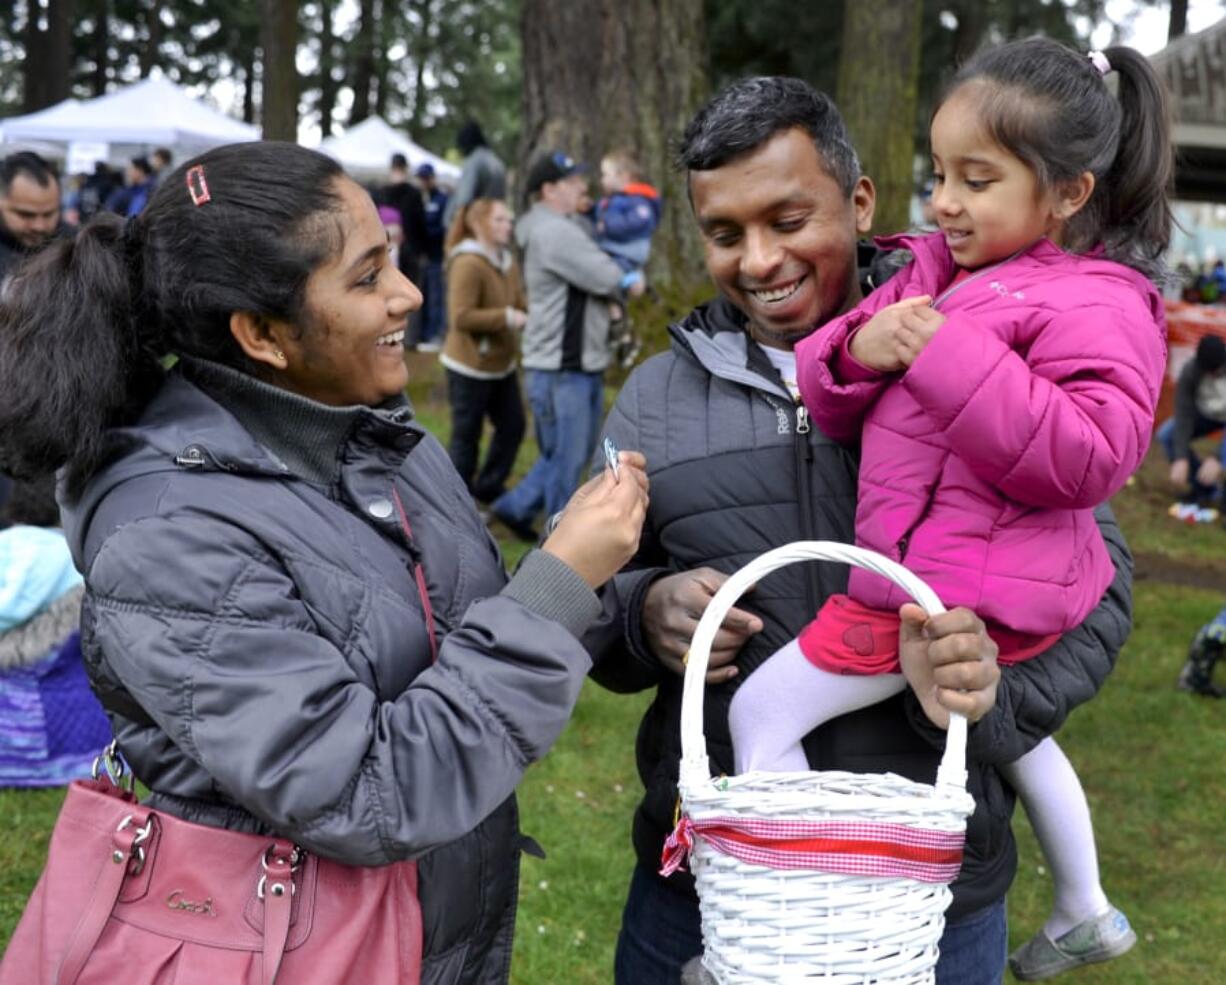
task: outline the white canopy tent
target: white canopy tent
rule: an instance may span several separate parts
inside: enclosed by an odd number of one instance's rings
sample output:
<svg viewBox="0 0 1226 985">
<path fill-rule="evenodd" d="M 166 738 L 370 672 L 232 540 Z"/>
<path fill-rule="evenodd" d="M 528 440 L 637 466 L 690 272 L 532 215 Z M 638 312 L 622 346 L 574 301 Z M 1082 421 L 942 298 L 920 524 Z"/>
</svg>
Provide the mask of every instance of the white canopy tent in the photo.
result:
<svg viewBox="0 0 1226 985">
<path fill-rule="evenodd" d="M 26 145 L 33 142 L 63 147 L 65 157 L 69 143 L 108 144 L 112 163 L 119 163 L 132 155 L 160 145 L 170 149 L 178 161 L 218 145 L 260 139 L 260 129 L 234 119 L 191 97 L 174 83 L 162 77 L 151 77 L 124 89 L 88 101 L 68 100 L 33 114 L 0 120 L 0 144 Z"/>
<path fill-rule="evenodd" d="M 319 150 L 336 159 L 352 177 L 360 181 L 385 180 L 392 155 L 398 152 L 405 155 L 411 172 L 424 162 L 433 165 L 438 180 L 444 184 L 456 184 L 460 175 L 460 168 L 414 143 L 406 134 L 393 128 L 383 118 L 374 115 L 351 127 L 342 136 L 325 138 L 319 146 Z"/>
</svg>

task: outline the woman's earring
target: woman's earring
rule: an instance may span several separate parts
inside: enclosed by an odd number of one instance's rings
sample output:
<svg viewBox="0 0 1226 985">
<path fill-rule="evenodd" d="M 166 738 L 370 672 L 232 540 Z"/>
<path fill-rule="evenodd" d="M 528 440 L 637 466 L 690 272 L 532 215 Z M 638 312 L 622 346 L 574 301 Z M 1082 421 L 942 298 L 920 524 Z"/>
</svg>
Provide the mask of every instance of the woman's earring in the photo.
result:
<svg viewBox="0 0 1226 985">
<path fill-rule="evenodd" d="M 282 362 L 286 362 L 286 355 L 279 349 L 275 349 L 274 353 L 278 360 Z"/>
</svg>

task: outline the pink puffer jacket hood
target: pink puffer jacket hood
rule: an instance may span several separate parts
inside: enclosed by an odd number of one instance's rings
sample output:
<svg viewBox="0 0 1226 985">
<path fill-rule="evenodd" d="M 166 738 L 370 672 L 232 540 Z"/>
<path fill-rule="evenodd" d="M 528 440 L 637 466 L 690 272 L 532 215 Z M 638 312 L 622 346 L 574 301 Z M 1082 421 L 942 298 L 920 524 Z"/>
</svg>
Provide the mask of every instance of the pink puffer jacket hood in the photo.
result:
<svg viewBox="0 0 1226 985">
<path fill-rule="evenodd" d="M 1119 489 L 1139 465 L 1148 447 L 1166 355 L 1164 311 L 1159 293 L 1141 273 L 1096 255 L 1071 255 L 1044 239 L 1022 254 L 976 273 L 941 295 L 958 270 L 940 234 L 883 241 L 913 250 L 914 261 L 852 311 L 826 325 L 797 346 L 799 389 L 815 423 L 832 439 L 862 446 L 856 542 L 902 562 L 929 582 L 947 606 L 967 605 L 983 617 L 1025 633 L 1061 633 L 1081 622 L 1111 582 L 1113 570 L 1091 512 Z M 946 321 L 907 371 L 881 375 L 850 358 L 849 339 L 876 311 L 902 298 L 930 294 Z M 876 608 L 895 609 L 908 599 L 881 577 L 856 570 L 848 588 L 853 597 Z"/>
</svg>

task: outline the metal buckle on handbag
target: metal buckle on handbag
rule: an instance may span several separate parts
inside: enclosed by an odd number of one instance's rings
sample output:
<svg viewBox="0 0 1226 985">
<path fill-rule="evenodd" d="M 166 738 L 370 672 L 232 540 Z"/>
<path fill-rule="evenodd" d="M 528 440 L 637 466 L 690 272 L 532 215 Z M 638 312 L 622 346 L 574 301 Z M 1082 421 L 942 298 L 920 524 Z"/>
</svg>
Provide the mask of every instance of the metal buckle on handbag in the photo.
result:
<svg viewBox="0 0 1226 985">
<path fill-rule="evenodd" d="M 113 739 L 101 754 L 94 759 L 91 770 L 92 779 L 98 780 L 104 772 L 114 786 L 126 789 L 130 792 L 134 792 L 135 784 L 134 776 L 128 770 L 118 751 L 117 740 Z"/>
<path fill-rule="evenodd" d="M 117 847 L 113 852 L 112 859 L 117 864 L 123 863 L 127 858 L 132 858 L 132 866 L 128 874 L 137 875 L 142 871 L 146 861 L 146 852 L 143 844 L 152 835 L 154 820 L 151 814 L 142 828 L 138 829 L 132 842 L 130 853 L 126 853 Z M 117 827 L 117 832 L 122 831 L 131 826 L 134 822 L 133 815 L 129 814 L 120 823 Z"/>
<path fill-rule="evenodd" d="M 261 860 L 261 865 L 265 874 L 260 877 L 257 887 L 257 898 L 264 900 L 266 891 L 277 897 L 283 896 L 286 891 L 286 884 L 279 881 L 268 884 L 268 877 L 270 857 L 276 849 L 276 845 L 272 845 L 266 851 Z M 288 882 L 290 895 L 296 894 L 296 886 L 293 880 L 293 874 L 299 870 L 306 853 L 295 845 L 289 856 L 290 874 Z"/>
</svg>

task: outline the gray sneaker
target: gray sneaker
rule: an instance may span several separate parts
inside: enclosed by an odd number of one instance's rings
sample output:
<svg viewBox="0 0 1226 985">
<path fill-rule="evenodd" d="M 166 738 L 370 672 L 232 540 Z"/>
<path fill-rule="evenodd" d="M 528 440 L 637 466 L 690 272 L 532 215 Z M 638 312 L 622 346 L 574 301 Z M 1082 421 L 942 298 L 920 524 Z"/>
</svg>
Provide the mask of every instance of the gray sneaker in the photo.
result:
<svg viewBox="0 0 1226 985">
<path fill-rule="evenodd" d="M 1106 961 L 1124 954 L 1133 947 L 1137 938 L 1125 915 L 1113 906 L 1099 915 L 1086 919 L 1054 941 L 1042 930 L 1008 957 L 1010 968 L 1016 978 L 1023 981 L 1035 981 L 1049 978 L 1083 965 Z"/>
</svg>

